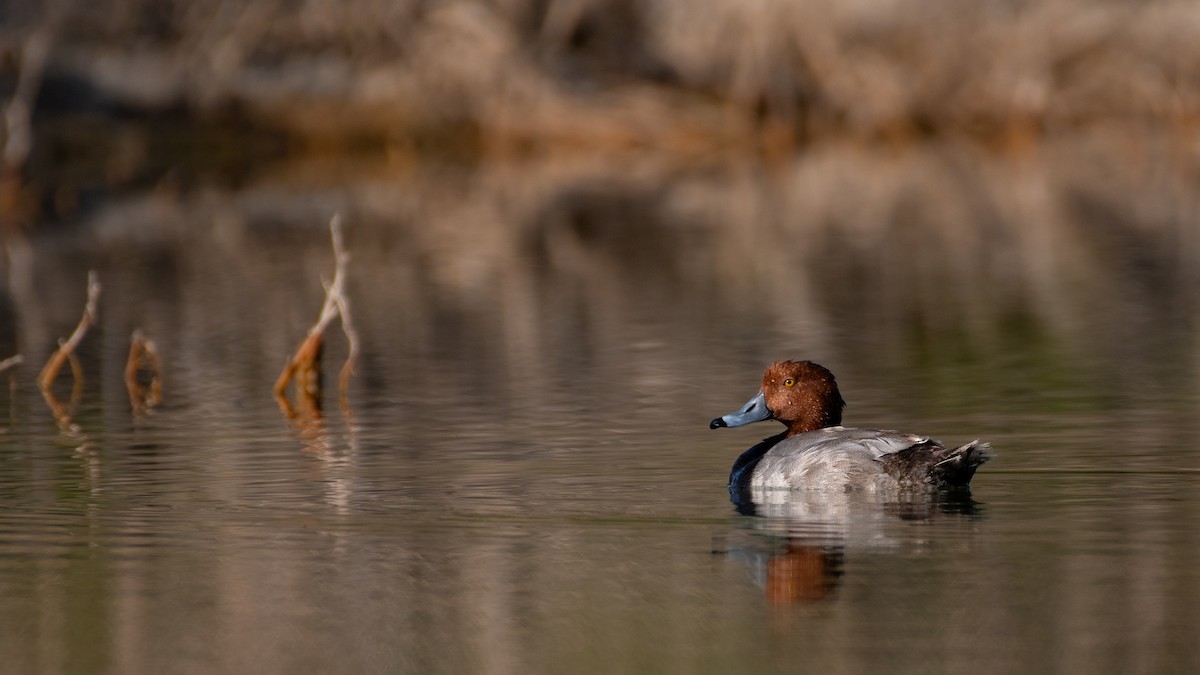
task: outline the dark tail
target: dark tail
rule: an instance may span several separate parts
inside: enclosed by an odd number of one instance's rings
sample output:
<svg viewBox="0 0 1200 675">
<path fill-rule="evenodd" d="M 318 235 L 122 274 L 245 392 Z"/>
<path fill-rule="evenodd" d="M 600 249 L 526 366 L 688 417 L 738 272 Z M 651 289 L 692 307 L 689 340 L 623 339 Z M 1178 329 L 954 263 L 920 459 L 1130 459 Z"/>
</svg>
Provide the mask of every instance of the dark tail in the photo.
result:
<svg viewBox="0 0 1200 675">
<path fill-rule="evenodd" d="M 963 487 L 968 486 L 978 467 L 994 457 L 990 444 L 976 440 L 957 448 L 944 450 L 936 455 L 937 462 L 931 472 L 937 484 L 946 486 Z"/>
</svg>

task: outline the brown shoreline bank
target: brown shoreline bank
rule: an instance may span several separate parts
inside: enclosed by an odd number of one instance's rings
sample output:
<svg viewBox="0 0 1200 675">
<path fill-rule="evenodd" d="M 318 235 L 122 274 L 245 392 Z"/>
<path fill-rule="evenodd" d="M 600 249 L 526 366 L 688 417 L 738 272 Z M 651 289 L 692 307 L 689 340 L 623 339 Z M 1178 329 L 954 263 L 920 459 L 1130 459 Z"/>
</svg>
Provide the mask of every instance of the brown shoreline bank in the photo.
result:
<svg viewBox="0 0 1200 675">
<path fill-rule="evenodd" d="M 295 7 L 264 1 L 223 3 L 220 13 L 178 1 L 110 0 L 95 3 L 53 5 L 12 18 L 0 47 L 8 56 L 5 69 L 15 74 L 31 35 L 50 41 L 43 107 L 124 116 L 187 118 L 282 135 L 291 150 L 338 151 L 380 147 L 395 152 L 513 155 L 571 152 L 662 153 L 690 159 L 762 153 L 776 157 L 808 145 L 840 138 L 869 143 L 903 143 L 932 137 L 971 138 L 999 148 L 1019 148 L 1042 139 L 1117 126 L 1173 129 L 1190 139 L 1200 121 L 1200 54 L 1192 38 L 1200 10 L 1186 3 L 989 2 L 977 3 L 761 3 L 712 2 L 435 3 L 320 0 Z"/>
</svg>

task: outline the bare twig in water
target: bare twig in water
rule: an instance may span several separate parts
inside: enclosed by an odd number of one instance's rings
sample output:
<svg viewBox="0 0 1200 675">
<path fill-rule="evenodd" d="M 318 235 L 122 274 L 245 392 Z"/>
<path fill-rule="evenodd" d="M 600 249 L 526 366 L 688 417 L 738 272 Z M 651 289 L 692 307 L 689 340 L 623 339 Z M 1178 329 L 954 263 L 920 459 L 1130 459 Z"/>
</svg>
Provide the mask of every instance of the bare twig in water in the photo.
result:
<svg viewBox="0 0 1200 675">
<path fill-rule="evenodd" d="M 23 355 L 18 354 L 0 361 L 0 373 L 23 362 Z"/>
<path fill-rule="evenodd" d="M 89 271 L 87 299 L 84 313 L 74 332 L 64 341 L 60 341 L 59 347 L 50 357 L 39 375 L 38 384 L 44 396 L 53 396 L 51 388 L 64 362 L 70 360 L 77 387 L 82 384 L 82 370 L 74 356 L 74 351 L 87 332 L 89 328 L 97 319 L 97 309 L 101 286 L 95 271 Z"/>
<path fill-rule="evenodd" d="M 286 365 L 274 386 L 274 394 L 285 414 L 291 417 L 296 413 L 286 395 L 288 384 L 295 381 L 297 403 L 307 415 L 320 415 L 321 376 L 320 368 L 325 330 L 334 319 L 340 317 L 349 345 L 349 352 L 339 378 L 342 405 L 346 406 L 346 394 L 349 377 L 353 372 L 358 350 L 358 335 L 351 322 L 348 300 L 345 295 L 345 271 L 350 255 L 344 251 L 340 215 L 334 215 L 330 223 L 331 234 L 335 257 L 335 273 L 332 282 L 325 284 L 326 295 L 319 317 Z"/>
<path fill-rule="evenodd" d="M 137 329 L 132 333 L 130 350 L 124 373 L 124 377 L 132 408 L 135 413 L 143 413 L 161 403 L 161 364 L 155 343 L 145 337 L 141 330 Z M 145 370 L 150 374 L 149 385 L 144 385 L 138 378 L 139 372 Z"/>
<path fill-rule="evenodd" d="M 71 369 L 73 382 L 69 403 L 69 407 L 73 409 L 80 401 L 82 397 L 84 380 L 82 364 L 75 353 L 71 352 L 66 356 Z"/>
<path fill-rule="evenodd" d="M 344 250 L 340 223 L 340 217 L 335 215 L 331 223 L 331 232 L 335 256 L 335 278 L 333 283 L 326 287 L 327 296 L 333 298 L 340 314 L 342 327 L 348 343 L 348 354 L 339 375 L 339 392 L 343 406 L 347 405 L 347 394 L 350 376 L 353 374 L 357 359 L 359 347 L 359 339 L 351 317 L 349 302 L 344 292 L 344 269 L 349 264 L 350 255 Z M 337 285 L 336 294 L 330 290 Z"/>
</svg>

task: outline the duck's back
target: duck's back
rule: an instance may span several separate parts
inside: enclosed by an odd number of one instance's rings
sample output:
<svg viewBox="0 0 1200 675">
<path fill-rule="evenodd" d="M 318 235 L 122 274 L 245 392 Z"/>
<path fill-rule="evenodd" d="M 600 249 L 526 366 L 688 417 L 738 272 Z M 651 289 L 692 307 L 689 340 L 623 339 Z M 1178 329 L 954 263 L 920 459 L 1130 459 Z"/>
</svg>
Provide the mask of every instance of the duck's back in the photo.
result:
<svg viewBox="0 0 1200 675">
<path fill-rule="evenodd" d="M 887 471 L 885 460 L 909 449 L 931 443 L 928 438 L 886 430 L 847 428 L 837 426 L 804 433 L 781 440 L 762 456 L 752 473 L 750 483 L 752 487 L 793 489 L 840 490 L 890 490 L 900 488 L 901 482 Z"/>
</svg>

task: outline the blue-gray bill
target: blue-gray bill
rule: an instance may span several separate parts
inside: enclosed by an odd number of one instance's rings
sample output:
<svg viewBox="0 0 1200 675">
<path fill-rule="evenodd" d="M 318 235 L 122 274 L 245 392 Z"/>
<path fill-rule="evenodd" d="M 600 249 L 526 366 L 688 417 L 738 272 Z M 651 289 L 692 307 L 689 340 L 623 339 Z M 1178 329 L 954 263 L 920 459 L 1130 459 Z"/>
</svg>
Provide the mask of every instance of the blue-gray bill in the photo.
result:
<svg viewBox="0 0 1200 675">
<path fill-rule="evenodd" d="M 737 427 L 772 418 L 773 414 L 766 405 L 765 394 L 761 391 L 737 411 L 714 419 L 710 423 L 710 430 L 722 427 Z"/>
</svg>

